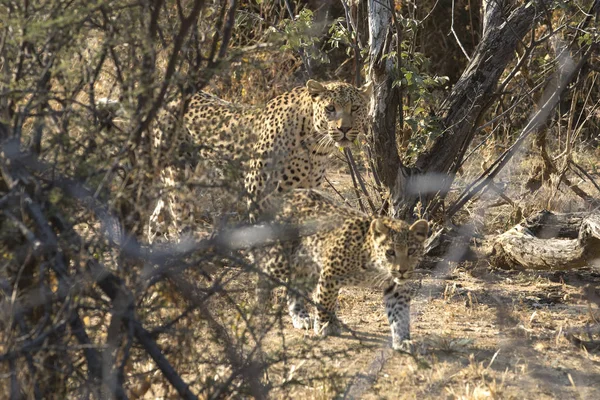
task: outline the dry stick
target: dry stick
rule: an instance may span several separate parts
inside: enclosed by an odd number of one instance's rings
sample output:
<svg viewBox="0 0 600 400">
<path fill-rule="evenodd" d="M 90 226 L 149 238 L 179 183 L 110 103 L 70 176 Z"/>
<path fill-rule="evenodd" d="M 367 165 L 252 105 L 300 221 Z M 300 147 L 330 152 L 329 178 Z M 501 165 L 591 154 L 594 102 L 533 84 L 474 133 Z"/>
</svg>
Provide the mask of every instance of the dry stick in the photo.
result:
<svg viewBox="0 0 600 400">
<path fill-rule="evenodd" d="M 28 213 L 38 227 L 42 237 L 44 237 L 45 242 L 33 237 L 32 246 L 40 242 L 39 251 L 44 251 L 55 254 L 54 258 L 55 262 L 48 263 L 59 278 L 59 288 L 58 293 L 59 297 L 66 297 L 68 294 L 68 290 L 64 290 L 65 286 L 71 287 L 72 283 L 66 266 L 63 259 L 58 251 L 58 243 L 57 239 L 44 216 L 40 208 L 27 194 L 23 194 L 23 202 Z M 101 378 L 100 357 L 96 350 L 90 346 L 85 346 L 84 351 L 90 376 L 95 380 L 100 381 Z M 75 336 L 81 344 L 91 345 L 89 338 L 85 332 L 83 323 L 76 313 L 71 315 L 70 324 Z M 115 385 L 112 389 L 115 397 L 120 399 L 127 397 L 121 385 Z"/>
<path fill-rule="evenodd" d="M 370 145 L 368 144 L 365 146 L 366 150 L 368 159 L 369 167 L 371 170 L 373 177 L 377 189 L 381 194 L 382 190 L 382 184 L 374 164 L 373 161 L 373 157 Z"/>
<path fill-rule="evenodd" d="M 13 324 L 19 326 L 23 338 L 29 336 L 28 328 L 26 323 L 23 317 L 25 311 L 22 307 L 18 307 L 16 311 L 13 311 L 13 316 L 14 320 Z M 24 356 L 31 374 L 31 376 L 35 376 L 37 370 L 34 364 L 34 360 L 30 352 L 25 352 Z M 6 286 L 2 285 L 2 290 L 6 293 L 6 297 L 14 299 L 13 295 L 14 295 L 12 286 L 8 284 Z M 35 399 L 42 399 L 41 394 L 38 383 L 34 381 L 33 388 Z M 9 365 L 15 360 L 13 359 L 9 361 Z"/>
<path fill-rule="evenodd" d="M 303 48 L 300 47 L 298 50 L 298 54 L 299 54 L 302 60 L 306 70 L 306 72 L 309 77 L 312 76 L 312 67 L 310 61 L 310 57 L 306 55 L 306 53 Z M 294 8 L 291 3 L 291 0 L 284 0 L 285 5 L 288 12 L 292 21 L 296 21 L 296 17 L 294 14 Z"/>
<path fill-rule="evenodd" d="M 365 147 L 367 155 L 369 168 L 371 171 L 377 192 L 379 194 L 379 198 L 382 202 L 378 214 L 379 215 L 386 213 L 389 206 L 389 200 L 384 195 L 384 190 L 380 179 L 374 164 L 372 152 L 368 143 Z"/>
<path fill-rule="evenodd" d="M 363 193 L 365 196 L 373 214 L 376 212 L 376 208 L 371 199 L 367 190 L 363 179 L 359 172 L 353 157 L 351 150 L 345 147 L 344 152 L 347 161 L 354 175 L 355 175 Z"/>
<path fill-rule="evenodd" d="M 489 121 L 475 128 L 474 133 L 477 133 L 481 131 L 494 123 L 505 116 L 514 109 L 526 98 L 530 95 L 536 90 L 547 82 L 542 81 L 531 89 L 517 100 L 508 108 L 498 115 L 493 118 Z M 493 135 L 495 128 L 491 132 L 464 157 L 460 165 L 463 166 L 468 159 Z"/>
<path fill-rule="evenodd" d="M 24 354 L 29 369 L 32 376 L 35 376 L 37 371 L 34 362 L 32 355 L 29 353 Z M 21 329 L 22 335 L 28 334 L 26 328 L 27 328 L 26 324 L 21 315 L 19 314 L 17 323 Z M 33 386 L 33 390 L 35 399 L 41 399 L 42 395 L 40 391 L 38 383 L 34 381 Z"/>
<path fill-rule="evenodd" d="M 95 380 L 101 381 L 102 374 L 101 361 L 101 357 L 99 353 L 91 342 L 85 330 L 85 327 L 79 315 L 77 310 L 74 310 L 71 319 L 69 323 L 71 331 L 83 349 L 88 366 L 88 378 L 92 380 L 92 383 Z M 115 397 L 120 398 L 124 398 L 124 392 L 122 387 L 115 387 Z"/>
<path fill-rule="evenodd" d="M 213 316 L 205 301 L 200 301 L 194 296 L 190 296 L 189 300 L 194 305 L 213 332 L 215 339 L 223 343 L 223 348 L 232 366 L 232 376 L 237 375 L 242 375 L 249 383 L 253 398 L 258 399 L 266 398 L 265 388 L 260 381 L 259 373 L 253 365 L 246 362 L 241 357 L 230 338 L 230 336 L 227 331 Z M 189 293 L 194 293 L 194 285 L 179 276 L 171 276 L 173 280 L 182 291 Z"/>
<path fill-rule="evenodd" d="M 133 326 L 135 336 L 138 341 L 155 362 L 157 366 L 182 398 L 187 399 L 198 399 L 191 391 L 188 384 L 184 382 L 163 354 L 151 335 L 134 316 L 131 293 L 120 278 L 114 275 L 99 263 L 94 260 L 89 260 L 87 264 L 93 276 L 97 278 L 97 284 L 108 297 L 114 302 L 124 298 L 128 299 L 132 302 L 124 319 Z"/>
<path fill-rule="evenodd" d="M 202 90 L 205 85 L 216 71 L 226 54 L 230 40 L 232 36 L 235 20 L 236 13 L 238 5 L 236 0 L 224 0 L 219 17 L 215 26 L 215 33 L 213 37 L 212 43 L 207 65 L 202 72 L 200 80 L 195 82 L 191 90 L 194 92 Z M 184 104 L 185 109 L 192 97 L 188 95 Z M 226 3 L 229 2 L 229 8 L 226 13 Z M 201 61 L 198 61 L 196 65 L 199 69 Z M 201 59 L 201 55 L 199 49 L 197 51 Z M 225 24 L 223 28 L 223 20 L 225 20 Z M 186 94 L 191 94 L 186 91 Z M 228 16 L 225 18 L 225 14 Z M 222 34 L 220 34 L 222 29 Z"/>
<path fill-rule="evenodd" d="M 36 337 L 29 340 L 23 344 L 20 348 L 0 355 L 0 362 L 10 361 L 17 358 L 23 353 L 36 351 L 45 347 L 48 337 L 54 334 L 65 327 L 67 321 L 63 321 L 55 325 L 41 333 Z"/>
<path fill-rule="evenodd" d="M 351 203 L 349 203 L 347 199 L 341 194 L 329 180 L 327 177 L 324 177 L 325 180 L 334 191 L 344 202 L 347 205 L 351 207 L 353 207 Z"/>
<path fill-rule="evenodd" d="M 228 16 L 223 30 L 223 35 L 218 55 L 219 59 L 223 59 L 225 57 L 231 37 L 232 37 L 234 26 L 236 13 L 238 4 L 236 0 L 230 0 L 230 7 L 228 12 Z"/>
<path fill-rule="evenodd" d="M 466 51 L 461 42 L 455 30 L 454 29 L 454 8 L 455 4 L 454 0 L 452 0 L 451 11 L 451 31 L 459 47 L 470 63 L 471 59 L 471 58 Z"/>
<path fill-rule="evenodd" d="M 565 176 L 566 172 L 565 168 L 560 175 L 559 183 L 557 185 L 557 189 L 561 181 L 565 183 L 574 193 L 585 201 L 592 205 L 592 207 L 600 207 L 600 201 L 591 196 Z"/>
<path fill-rule="evenodd" d="M 360 192 L 357 185 L 356 178 L 354 174 L 354 170 L 350 166 L 350 173 L 353 185 L 353 186 L 359 205 L 360 208 L 363 213 L 367 213 L 362 202 Z M 349 163 L 348 159 L 346 154 L 346 159 L 348 163 Z"/>
<path fill-rule="evenodd" d="M 582 189 L 576 184 L 571 182 L 571 180 L 566 177 L 567 167 L 568 169 L 568 162 L 565 166 L 560 172 L 548 154 L 546 147 L 545 138 L 545 133 L 543 136 L 544 139 L 541 144 L 541 155 L 544 162 L 545 167 L 549 172 L 551 174 L 558 174 L 559 178 L 555 190 L 556 192 L 563 181 L 574 193 L 585 201 L 595 206 L 600 205 L 600 202 L 589 195 Z M 568 154 L 565 154 L 565 157 L 568 157 Z M 554 192 L 552 197 L 554 197 Z"/>
<path fill-rule="evenodd" d="M 10 391 L 10 400 L 16 400 L 20 399 L 20 391 L 21 393 L 19 382 L 17 376 L 18 374 L 15 361 L 14 359 L 9 359 L 9 367 L 11 372 L 10 374 L 11 378 Z"/>
<path fill-rule="evenodd" d="M 492 181 L 489 185 L 489 189 L 490 189 L 495 192 L 498 196 L 506 202 L 513 206 L 516 204 L 506 195 L 504 190 L 500 188 L 493 182 Z"/>
<path fill-rule="evenodd" d="M 128 139 L 127 144 L 124 149 L 128 148 L 134 144 L 140 144 L 142 132 L 146 131 L 152 121 L 158 112 L 161 105 L 162 105 L 172 77 L 176 71 L 177 63 L 179 59 L 179 54 L 184 45 L 184 40 L 188 32 L 193 26 L 200 13 L 204 5 L 204 0 L 195 0 L 191 11 L 188 17 L 181 20 L 181 24 L 177 35 L 173 43 L 171 55 L 168 62 L 163 83 L 156 98 L 145 115 L 141 116 L 137 123 L 136 129 L 133 129 Z"/>
<path fill-rule="evenodd" d="M 68 269 L 59 253 L 58 240 L 54 232 L 51 228 L 39 205 L 31 199 L 27 193 L 23 193 L 23 203 L 27 212 L 37 226 L 43 240 L 44 250 L 56 253 L 55 262 L 49 264 L 59 278 L 59 296 L 62 291 L 61 286 L 72 286 L 72 280 L 68 273 Z M 133 324 L 135 335 L 138 340 L 155 362 L 165 377 L 177 391 L 182 398 L 189 399 L 197 399 L 161 352 L 159 348 L 149 334 L 133 316 L 133 306 L 131 306 L 131 312 L 126 318 Z M 95 260 L 88 260 L 87 265 L 97 279 L 97 283 L 103 291 L 114 303 L 121 293 L 130 293 L 121 279 L 111 273 Z M 115 389 L 115 395 L 120 398 L 125 398 L 123 388 L 118 385 Z M 5 167 L 2 172 L 9 182 L 16 182 Z M 82 322 L 77 320 L 76 325 L 83 326 Z M 88 366 L 92 368 L 89 363 L 92 361 L 88 358 Z M 19 166 L 19 162 L 12 165 Z M 21 175 L 27 171 L 20 171 Z M 75 243 L 78 248 L 80 243 Z"/>
<path fill-rule="evenodd" d="M 572 80 L 579 71 L 590 56 L 594 47 L 592 44 L 587 50 L 575 68 L 569 72 L 567 76 L 545 103 L 540 108 L 529 121 L 518 138 L 512 146 L 508 149 L 485 171 L 473 182 L 468 186 L 454 203 L 449 207 L 446 218 L 449 219 L 457 212 L 475 195 L 489 185 L 522 145 L 527 137 L 540 126 L 548 117 L 550 113 L 554 108 Z"/>
<path fill-rule="evenodd" d="M 124 339 L 121 334 L 121 326 L 130 326 L 127 322 L 127 315 L 130 311 L 130 307 L 133 303 L 133 297 L 126 297 L 123 292 L 113 303 L 110 321 L 107 331 L 103 352 L 102 369 L 102 378 L 103 386 L 110 390 L 114 387 L 121 387 L 123 383 L 123 375 L 115 367 L 117 363 L 117 355 L 118 349 L 122 347 Z M 124 358 L 125 363 L 128 358 Z"/>
<path fill-rule="evenodd" d="M 100 382 L 102 374 L 100 356 L 98 352 L 92 345 L 76 309 L 74 309 L 69 319 L 70 330 L 82 346 L 88 366 L 88 376 L 90 380 Z M 1 210 L 5 215 L 11 219 L 34 248 L 40 249 L 41 243 L 27 227 L 11 213 L 7 210 Z M 22 347 L 24 350 L 27 346 L 32 347 L 32 350 L 37 349 L 32 345 L 36 341 L 40 341 L 40 347 L 45 340 L 45 337 L 57 329 L 54 329 L 39 336 L 28 344 Z M 122 388 L 116 387 L 114 395 L 118 398 L 124 398 L 124 393 Z M 55 300 L 58 301 L 64 300 L 68 294 L 63 292 L 59 294 Z M 39 390 L 37 383 L 33 386 L 36 393 L 36 398 L 39 398 L 38 394 Z M 25 356 L 29 363 L 31 358 L 28 349 Z M 22 320 L 17 313 L 16 317 L 21 323 Z M 30 368 L 35 369 L 32 364 Z M 63 280 L 59 274 L 59 279 Z M 21 326 L 22 330 L 25 327 Z"/>
<path fill-rule="evenodd" d="M 599 193 L 600 191 L 600 185 L 598 185 L 591 175 L 580 166 L 571 159 L 569 161 L 570 165 L 575 166 L 577 170 L 579 170 L 583 175 L 589 179 L 598 191 Z"/>
<path fill-rule="evenodd" d="M 355 82 L 356 86 L 359 86 L 361 82 L 361 76 L 360 71 L 361 71 L 363 62 L 360 54 L 361 48 L 358 36 L 358 32 L 357 28 L 350 15 L 350 11 L 348 3 L 346 0 L 341 0 L 342 5 L 344 9 L 346 21 L 346 28 L 350 35 L 354 33 L 354 40 L 349 40 L 350 45 L 353 49 L 355 66 Z"/>
</svg>

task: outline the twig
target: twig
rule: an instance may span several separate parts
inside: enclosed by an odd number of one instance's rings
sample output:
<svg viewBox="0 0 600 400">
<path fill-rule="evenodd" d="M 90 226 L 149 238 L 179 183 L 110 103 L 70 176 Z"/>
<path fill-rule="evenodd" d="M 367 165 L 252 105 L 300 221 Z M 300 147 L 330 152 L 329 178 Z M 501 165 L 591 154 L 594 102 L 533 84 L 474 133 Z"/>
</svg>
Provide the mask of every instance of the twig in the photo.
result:
<svg viewBox="0 0 600 400">
<path fill-rule="evenodd" d="M 355 83 L 358 87 L 361 83 L 361 73 L 363 61 L 360 53 L 362 49 L 362 47 L 358 37 L 359 33 L 357 27 L 355 23 L 352 19 L 350 15 L 350 11 L 349 6 L 346 0 L 341 0 L 342 5 L 344 9 L 346 21 L 346 28 L 350 35 L 354 34 L 354 40 L 349 40 L 351 46 L 353 50 L 354 55 L 355 69 Z"/>
<path fill-rule="evenodd" d="M 102 378 L 102 363 L 100 353 L 93 347 L 82 321 L 77 312 L 77 309 L 74 309 L 69 323 L 71 331 L 79 343 L 82 347 L 87 362 L 88 370 L 88 378 L 93 385 L 100 383 Z M 115 397 L 121 399 L 125 399 L 127 398 L 122 386 L 116 385 L 111 388 Z"/>
<path fill-rule="evenodd" d="M 548 117 L 563 94 L 567 90 L 568 85 L 586 62 L 592 53 L 594 46 L 589 46 L 579 62 L 567 75 L 548 99 L 531 118 L 514 144 L 500 155 L 496 161 L 462 192 L 456 201 L 449 207 L 446 218 L 450 218 L 458 211 L 477 193 L 487 186 L 504 167 L 512 157 L 523 144 L 526 138 L 538 128 Z"/>
<path fill-rule="evenodd" d="M 586 177 L 590 180 L 596 189 L 600 192 L 600 187 L 589 173 L 579 165 L 576 163 L 571 159 L 569 159 L 569 164 L 573 166 L 578 170 Z"/>
<path fill-rule="evenodd" d="M 302 60 L 306 70 L 306 72 L 309 77 L 312 76 L 312 67 L 310 61 L 310 59 L 306 54 L 303 48 L 300 47 L 298 50 L 298 54 L 299 54 Z M 296 21 L 296 18 L 294 14 L 294 10 L 290 0 L 284 0 L 285 5 L 288 12 L 292 21 Z"/>
<path fill-rule="evenodd" d="M 355 162 L 351 151 L 349 148 L 345 148 L 344 153 L 347 161 L 351 169 L 352 175 L 355 175 L 359 185 L 360 185 L 362 191 L 368 202 L 372 212 L 374 215 L 376 212 L 376 208 L 371 199 L 367 190 L 363 179 L 359 172 Z"/>
<path fill-rule="evenodd" d="M 44 239 L 43 248 L 48 257 L 54 258 L 54 262 L 47 263 L 59 277 L 59 287 L 58 292 L 59 296 L 65 296 L 73 285 L 65 260 L 59 247 L 57 238 L 48 221 L 44 215 L 41 208 L 25 191 L 22 196 L 25 209 L 34 222 Z M 190 390 L 188 386 L 175 371 L 158 347 L 149 334 L 133 316 L 133 307 L 132 305 L 126 319 L 129 323 L 133 324 L 135 336 L 155 362 L 165 377 L 177 391 L 182 398 L 193 399 L 197 398 Z M 95 278 L 96 282 L 105 294 L 114 302 L 121 298 L 132 299 L 129 291 L 122 280 L 107 270 L 100 263 L 90 258 L 86 264 Z M 118 382 L 111 390 L 114 395 L 121 398 L 122 388 Z M 76 248 L 81 248 L 79 236 L 75 234 L 72 243 Z M 20 167 L 20 162 L 1 163 L 12 168 Z M 87 359 L 88 363 L 97 362 L 97 357 L 92 353 L 85 354 L 92 357 Z M 8 167 L 3 171 L 12 182 L 15 182 Z M 82 323 L 76 320 L 75 325 L 79 327 L 83 327 Z M 7 151 L 0 151 L 4 155 L 0 159 L 7 156 Z M 21 174 L 27 173 L 26 169 L 22 168 Z M 88 364 L 88 369 L 96 367 Z M 79 339 L 85 339 L 80 334 Z M 4 358 L 0 355 L 0 361 Z M 16 158 L 21 154 L 17 153 Z"/>
<path fill-rule="evenodd" d="M 197 396 L 192 393 L 189 387 L 182 379 L 173 368 L 169 362 L 164 356 L 155 341 L 151 337 L 148 331 L 147 332 L 137 320 L 134 319 L 130 321 L 133 325 L 136 338 L 152 358 L 165 377 L 177 391 L 181 398 L 188 399 L 197 399 Z"/>
<path fill-rule="evenodd" d="M 353 207 L 351 203 L 341 194 L 329 180 L 327 177 L 324 177 L 325 180 L 328 184 L 334 191 L 344 202 L 347 205 L 351 207 Z"/>
<path fill-rule="evenodd" d="M 18 374 L 15 361 L 14 359 L 9 359 L 10 378 L 11 376 L 10 383 L 10 400 L 19 400 L 21 397 L 21 393 L 20 386 L 18 378 Z"/>
<path fill-rule="evenodd" d="M 451 13 L 451 31 L 455 39 L 461 50 L 470 63 L 471 62 L 471 58 L 466 51 L 461 42 L 455 30 L 454 29 L 454 10 L 455 2 L 456 1 L 452 0 Z"/>
<path fill-rule="evenodd" d="M 133 144 L 140 144 L 142 133 L 146 131 L 152 121 L 158 112 L 163 102 L 171 80 L 176 70 L 180 52 L 185 42 L 184 40 L 188 32 L 194 25 L 204 5 L 204 0 L 195 0 L 191 11 L 187 18 L 182 18 L 178 33 L 172 46 L 172 51 L 166 69 L 164 81 L 156 98 L 150 107 L 148 112 L 140 115 L 135 129 L 133 129 L 129 137 L 128 144 L 125 149 Z"/>
<path fill-rule="evenodd" d="M 360 209 L 363 213 L 366 213 L 366 210 L 362 202 L 361 197 L 360 190 L 359 192 L 358 186 L 354 172 L 354 171 L 351 167 L 350 169 L 350 173 L 353 185 L 353 187 Z"/>
<path fill-rule="evenodd" d="M 213 316 L 205 301 L 199 301 L 195 297 L 191 297 L 190 301 L 198 310 L 208 325 L 213 331 L 215 338 L 218 338 L 218 341 L 223 343 L 223 348 L 227 356 L 233 367 L 241 373 L 244 373 L 246 379 L 250 385 L 252 392 L 253 398 L 258 399 L 262 399 L 266 397 L 265 393 L 265 389 L 261 383 L 259 376 L 261 371 L 256 368 L 252 368 L 252 366 L 237 354 L 235 345 L 231 342 L 230 336 L 223 326 L 216 321 Z M 193 291 L 190 283 L 181 278 L 181 274 L 173 277 L 179 287 L 184 289 L 184 292 L 192 293 Z"/>
</svg>

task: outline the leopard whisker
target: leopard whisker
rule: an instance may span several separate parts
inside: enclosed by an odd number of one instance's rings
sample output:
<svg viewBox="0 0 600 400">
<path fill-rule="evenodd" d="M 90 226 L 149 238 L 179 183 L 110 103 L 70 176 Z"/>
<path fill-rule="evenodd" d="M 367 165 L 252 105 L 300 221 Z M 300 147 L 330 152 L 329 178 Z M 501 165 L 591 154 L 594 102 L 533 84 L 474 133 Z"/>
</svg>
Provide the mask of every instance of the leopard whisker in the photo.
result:
<svg viewBox="0 0 600 400">
<path fill-rule="evenodd" d="M 316 144 L 315 149 L 318 153 L 324 145 L 327 140 L 327 135 L 324 135 L 320 137 Z"/>
<path fill-rule="evenodd" d="M 389 279 L 389 275 L 386 270 L 386 272 L 381 271 L 372 277 L 371 281 L 371 285 L 376 288 L 382 287 L 384 282 Z"/>
<path fill-rule="evenodd" d="M 379 284 L 380 286 L 380 287 L 384 285 L 386 281 L 390 280 L 391 277 L 389 272 L 387 271 L 383 273 L 383 276 Z"/>
<path fill-rule="evenodd" d="M 332 140 L 330 135 L 328 134 L 323 134 L 323 135 L 317 142 L 316 151 L 318 152 L 328 147 L 332 144 L 333 140 Z"/>
<path fill-rule="evenodd" d="M 326 140 L 320 140 L 315 147 L 315 152 L 320 153 L 327 149 L 327 148 L 329 145 Z"/>
</svg>

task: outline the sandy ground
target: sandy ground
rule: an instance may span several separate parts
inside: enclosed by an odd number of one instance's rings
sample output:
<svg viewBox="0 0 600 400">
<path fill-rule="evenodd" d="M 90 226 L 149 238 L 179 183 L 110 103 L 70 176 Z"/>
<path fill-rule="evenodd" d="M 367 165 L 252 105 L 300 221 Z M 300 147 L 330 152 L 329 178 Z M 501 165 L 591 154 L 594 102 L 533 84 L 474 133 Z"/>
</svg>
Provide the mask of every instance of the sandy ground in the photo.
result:
<svg viewBox="0 0 600 400">
<path fill-rule="evenodd" d="M 268 370 L 262 381 L 271 389 L 268 397 L 278 399 L 475 399 L 597 399 L 600 393 L 600 261 L 584 269 L 562 272 L 510 271 L 493 269 L 484 258 L 471 262 L 451 263 L 447 255 L 439 259 L 427 259 L 419 272 L 420 287 L 411 308 L 412 337 L 417 351 L 413 356 L 391 350 L 389 327 L 379 291 L 359 288 L 345 288 L 340 292 L 338 316 L 347 328 L 340 337 L 319 338 L 313 332 L 294 329 L 287 314 L 266 336 L 262 349 L 265 360 L 278 360 Z M 255 278 L 245 278 L 232 282 L 238 304 L 253 305 Z M 210 306 L 220 314 L 224 327 L 239 323 L 238 311 L 215 300 Z M 350 199 L 352 194 L 347 174 L 330 174 L 332 184 L 346 187 L 343 195 Z M 199 366 L 198 373 L 184 374 L 185 379 L 195 387 L 201 379 Z M 585 349 L 566 337 L 565 332 L 592 344 Z M 154 399 L 159 391 L 149 390 L 145 397 Z M 203 366 L 205 373 L 216 374 L 214 369 Z M 239 392 L 231 398 L 248 398 Z M 500 224 L 510 223 L 498 218 Z"/>
<path fill-rule="evenodd" d="M 578 337 L 588 339 L 584 332 L 587 324 L 597 323 L 600 313 L 597 305 L 591 305 L 582 294 L 582 287 L 587 284 L 599 286 L 600 274 L 591 270 L 562 273 L 526 273 L 510 271 L 490 271 L 486 266 L 454 268 L 440 275 L 436 269 L 424 272 L 421 288 L 412 305 L 412 335 L 420 354 L 413 357 L 392 351 L 389 342 L 390 336 L 379 291 L 347 287 L 340 295 L 339 317 L 353 332 L 344 332 L 340 337 L 316 338 L 313 333 L 294 330 L 289 320 L 283 332 L 289 350 L 310 348 L 315 359 L 304 360 L 292 366 L 297 384 L 275 392 L 273 398 L 282 398 L 451 399 L 507 398 L 522 399 L 591 399 L 600 397 L 600 352 L 580 349 L 559 333 L 569 330 L 580 330 Z M 324 363 L 319 350 L 337 350 L 337 355 Z M 318 378 L 329 373 L 329 379 Z"/>
</svg>

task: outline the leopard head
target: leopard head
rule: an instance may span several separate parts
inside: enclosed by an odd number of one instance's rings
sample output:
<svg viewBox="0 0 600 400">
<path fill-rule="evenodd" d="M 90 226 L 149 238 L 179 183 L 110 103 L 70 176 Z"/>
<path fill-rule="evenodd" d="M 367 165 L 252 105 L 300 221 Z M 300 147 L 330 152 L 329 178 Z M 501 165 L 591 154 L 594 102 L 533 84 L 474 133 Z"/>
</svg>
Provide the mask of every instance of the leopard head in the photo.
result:
<svg viewBox="0 0 600 400">
<path fill-rule="evenodd" d="M 313 109 L 313 121 L 316 131 L 323 136 L 320 139 L 323 145 L 347 147 L 356 140 L 359 134 L 366 131 L 371 88 L 370 83 L 360 88 L 345 83 L 337 82 L 323 84 L 314 80 L 309 80 L 306 85 L 307 90 L 311 97 Z"/>
<path fill-rule="evenodd" d="M 390 277 L 396 280 L 402 280 L 411 278 L 413 272 L 420 260 L 422 256 L 424 248 L 424 243 L 429 229 L 428 222 L 424 220 L 418 220 L 414 224 L 410 225 L 403 221 L 393 219 L 384 217 L 374 219 L 371 223 L 369 230 L 369 234 L 372 241 L 371 261 L 380 269 L 388 272 Z"/>
</svg>

